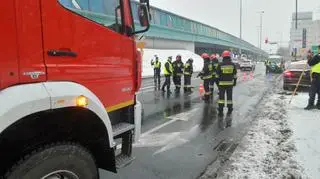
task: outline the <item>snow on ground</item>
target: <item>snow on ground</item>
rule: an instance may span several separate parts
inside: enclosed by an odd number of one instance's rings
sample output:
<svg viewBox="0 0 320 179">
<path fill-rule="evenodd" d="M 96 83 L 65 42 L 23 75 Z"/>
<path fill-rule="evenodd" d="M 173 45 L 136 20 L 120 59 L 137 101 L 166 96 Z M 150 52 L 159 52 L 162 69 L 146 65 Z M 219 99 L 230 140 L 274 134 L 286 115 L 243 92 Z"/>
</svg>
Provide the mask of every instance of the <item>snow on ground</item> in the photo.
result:
<svg viewBox="0 0 320 179">
<path fill-rule="evenodd" d="M 144 49 L 143 58 L 143 62 L 142 67 L 143 65 L 143 71 L 142 76 L 144 77 L 148 77 L 153 76 L 153 69 L 151 65 L 151 60 L 154 59 L 154 55 L 157 55 L 159 58 L 162 64 L 161 68 L 162 67 L 163 69 L 164 64 L 167 60 L 169 56 L 172 56 L 174 61 L 175 59 L 175 58 L 179 53 L 182 57 L 182 61 L 185 63 L 189 58 L 193 58 L 194 62 L 193 64 L 194 66 L 194 71 L 201 71 L 203 65 L 203 61 L 201 57 L 198 55 L 190 51 L 186 50 L 169 50 L 149 49 Z M 161 73 L 163 73 L 162 71 L 161 69 Z"/>
<path fill-rule="evenodd" d="M 311 111 L 306 111 L 302 108 L 306 107 L 307 103 L 309 97 L 307 93 L 300 93 L 294 97 L 292 103 L 288 108 L 288 120 L 289 124 L 293 131 L 293 135 L 292 138 L 294 142 L 297 149 L 296 155 L 296 159 L 300 162 L 305 170 L 305 172 L 309 178 L 315 179 L 320 178 L 320 110 L 315 109 Z"/>
<path fill-rule="evenodd" d="M 288 115 L 286 111 L 288 103 L 285 99 L 287 97 L 274 94 L 268 98 L 264 99 L 264 104 L 261 109 L 256 109 L 263 111 L 258 114 L 257 118 L 248 133 L 244 137 L 237 148 L 234 152 L 225 166 L 221 170 L 219 173 L 218 178 L 237 178 L 262 179 L 266 178 L 270 179 L 279 178 L 305 178 L 303 175 L 303 170 L 295 159 L 295 146 L 293 142 L 290 138 L 292 132 L 288 124 L 287 119 Z"/>
</svg>

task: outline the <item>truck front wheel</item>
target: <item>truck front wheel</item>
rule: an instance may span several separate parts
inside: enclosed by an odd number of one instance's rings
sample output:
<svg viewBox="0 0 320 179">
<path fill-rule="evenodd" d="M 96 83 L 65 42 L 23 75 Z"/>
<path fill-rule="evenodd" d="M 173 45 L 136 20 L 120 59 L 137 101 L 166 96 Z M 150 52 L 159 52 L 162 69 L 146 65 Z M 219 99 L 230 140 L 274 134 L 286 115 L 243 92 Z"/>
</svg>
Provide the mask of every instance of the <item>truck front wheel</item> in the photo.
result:
<svg viewBox="0 0 320 179">
<path fill-rule="evenodd" d="M 91 154 L 84 148 L 76 144 L 71 144 L 68 143 L 64 144 L 54 144 L 34 151 L 30 154 L 25 157 L 12 168 L 10 172 L 7 173 L 6 178 L 9 179 L 49 179 L 55 178 L 60 179 L 60 178 L 77 179 L 99 179 L 99 174 L 95 162 Z"/>
</svg>

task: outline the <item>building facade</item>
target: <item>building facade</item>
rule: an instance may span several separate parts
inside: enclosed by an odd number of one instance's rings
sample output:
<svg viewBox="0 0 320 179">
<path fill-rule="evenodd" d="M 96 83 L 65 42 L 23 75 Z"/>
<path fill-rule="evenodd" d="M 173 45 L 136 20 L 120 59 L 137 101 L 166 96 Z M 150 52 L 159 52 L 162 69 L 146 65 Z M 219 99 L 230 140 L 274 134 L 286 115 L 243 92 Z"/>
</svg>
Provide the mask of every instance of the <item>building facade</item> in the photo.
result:
<svg viewBox="0 0 320 179">
<path fill-rule="evenodd" d="M 292 19 L 290 33 L 290 47 L 292 54 L 297 53 L 297 56 L 304 56 L 308 50 L 312 48 L 312 46 L 320 44 L 320 20 L 313 20 L 313 12 L 298 12 L 298 26 L 297 30 L 295 27 L 296 23 L 296 13 L 292 13 Z M 303 36 L 304 36 L 303 32 L 305 28 L 305 49 L 304 46 L 304 39 Z"/>
</svg>

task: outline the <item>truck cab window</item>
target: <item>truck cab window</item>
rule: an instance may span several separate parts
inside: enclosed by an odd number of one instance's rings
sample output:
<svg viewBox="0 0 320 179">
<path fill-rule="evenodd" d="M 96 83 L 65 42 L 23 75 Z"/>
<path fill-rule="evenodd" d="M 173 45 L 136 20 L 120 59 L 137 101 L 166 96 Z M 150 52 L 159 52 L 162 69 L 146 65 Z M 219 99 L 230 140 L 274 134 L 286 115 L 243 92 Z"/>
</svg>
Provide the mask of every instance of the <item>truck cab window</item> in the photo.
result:
<svg viewBox="0 0 320 179">
<path fill-rule="evenodd" d="M 112 30 L 117 32 L 122 33 L 122 27 L 121 14 L 120 1 L 118 0 L 59 0 L 60 3 L 66 8 L 78 14 L 104 26 Z"/>
</svg>

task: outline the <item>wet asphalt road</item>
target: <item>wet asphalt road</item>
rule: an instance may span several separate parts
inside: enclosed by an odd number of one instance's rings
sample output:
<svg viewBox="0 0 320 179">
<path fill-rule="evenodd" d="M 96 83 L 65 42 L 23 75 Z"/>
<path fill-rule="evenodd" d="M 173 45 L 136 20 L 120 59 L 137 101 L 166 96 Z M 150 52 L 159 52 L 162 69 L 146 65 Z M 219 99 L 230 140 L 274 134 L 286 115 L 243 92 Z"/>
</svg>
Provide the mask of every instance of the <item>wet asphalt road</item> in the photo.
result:
<svg viewBox="0 0 320 179">
<path fill-rule="evenodd" d="M 276 76 L 268 76 L 264 75 L 265 69 L 263 64 L 257 64 L 256 71 L 252 74 L 242 72 L 238 74 L 238 83 L 234 90 L 234 112 L 231 117 L 217 118 L 217 94 L 214 95 L 214 99 L 209 103 L 204 103 L 200 98 L 198 90 L 201 79 L 192 78 L 192 84 L 195 86 L 193 94 L 187 95 L 182 93 L 178 95 L 173 94 L 169 96 L 159 91 L 154 91 L 153 83 L 153 79 L 144 79 L 142 87 L 138 97 L 143 104 L 144 116 L 142 123 L 142 135 L 139 141 L 134 144 L 133 154 L 136 158 L 133 163 L 126 167 L 121 169 L 115 174 L 101 170 L 100 173 L 102 179 L 123 179 L 127 178 L 138 179 L 156 179 L 160 178 L 181 179 L 191 179 L 200 177 L 208 165 L 216 161 L 218 156 L 224 152 L 234 150 L 242 136 L 253 119 L 255 115 L 255 110 L 264 95 L 275 84 Z M 231 124 L 230 128 L 226 125 Z M 173 84 L 171 87 L 173 92 Z"/>
</svg>

